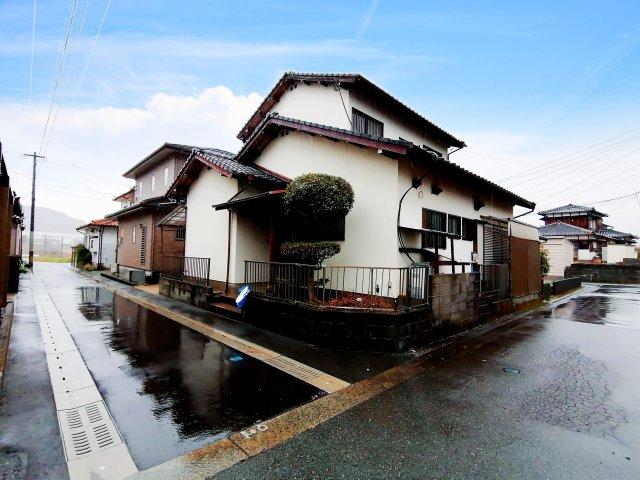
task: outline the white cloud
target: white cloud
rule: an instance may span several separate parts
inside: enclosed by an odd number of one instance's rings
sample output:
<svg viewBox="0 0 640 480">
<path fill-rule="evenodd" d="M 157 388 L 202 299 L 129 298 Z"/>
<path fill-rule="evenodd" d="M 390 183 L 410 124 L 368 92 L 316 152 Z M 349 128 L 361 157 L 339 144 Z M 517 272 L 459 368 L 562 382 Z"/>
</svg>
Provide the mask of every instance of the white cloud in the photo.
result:
<svg viewBox="0 0 640 480">
<path fill-rule="evenodd" d="M 40 204 L 86 219 L 99 217 L 116 209 L 117 205 L 109 200 L 132 182 L 121 177 L 123 171 L 165 142 L 173 142 L 213 147 L 236 151 L 241 143 L 234 137 L 259 104 L 262 97 L 258 94 L 236 95 L 226 86 L 216 86 L 188 96 L 173 95 L 162 92 L 152 95 L 142 108 L 116 108 L 111 106 L 63 109 L 59 113 L 51 141 L 41 168 L 37 200 Z M 30 195 L 30 160 L 21 154 L 38 149 L 48 110 L 46 105 L 33 105 L 28 111 L 22 104 L 6 103 L 0 105 L 0 129 L 5 157 L 12 177 L 13 188 L 25 199 Z"/>
</svg>

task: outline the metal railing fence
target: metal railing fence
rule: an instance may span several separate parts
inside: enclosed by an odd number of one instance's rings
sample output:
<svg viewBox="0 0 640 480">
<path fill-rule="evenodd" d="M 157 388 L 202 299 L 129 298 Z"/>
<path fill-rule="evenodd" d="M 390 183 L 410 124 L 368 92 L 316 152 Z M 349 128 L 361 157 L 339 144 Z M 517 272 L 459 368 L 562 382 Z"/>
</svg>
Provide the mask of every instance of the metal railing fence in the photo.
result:
<svg viewBox="0 0 640 480">
<path fill-rule="evenodd" d="M 429 304 L 429 288 L 430 268 L 429 264 L 418 264 L 407 267 L 328 266 L 319 266 L 303 264 L 276 262 L 245 261 L 245 283 L 251 286 L 253 293 L 289 301 L 310 303 L 336 307 L 365 308 L 393 310 L 405 310 Z"/>
<path fill-rule="evenodd" d="M 169 256 L 162 256 L 160 275 L 164 277 L 183 281 L 194 284 L 208 286 L 210 273 L 210 258 L 197 257 Z"/>
</svg>

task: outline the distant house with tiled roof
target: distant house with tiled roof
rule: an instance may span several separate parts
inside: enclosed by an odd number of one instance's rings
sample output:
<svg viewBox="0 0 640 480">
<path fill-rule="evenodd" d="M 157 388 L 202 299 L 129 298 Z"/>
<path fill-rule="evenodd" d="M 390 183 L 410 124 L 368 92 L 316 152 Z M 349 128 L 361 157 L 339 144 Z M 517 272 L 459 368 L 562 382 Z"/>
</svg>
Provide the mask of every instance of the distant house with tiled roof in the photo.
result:
<svg viewBox="0 0 640 480">
<path fill-rule="evenodd" d="M 110 269 L 117 259 L 117 250 L 118 224 L 117 220 L 104 218 L 93 220 L 85 225 L 79 226 L 76 230 L 84 235 L 83 244 L 92 253 L 92 262 L 96 267 Z"/>
<path fill-rule="evenodd" d="M 544 224 L 539 230 L 540 237 L 546 239 L 546 247 L 551 257 L 552 271 L 558 275 L 563 275 L 564 268 L 575 261 L 590 261 L 594 256 L 599 256 L 605 261 L 609 258 L 617 260 L 622 255 L 631 255 L 631 249 L 627 249 L 615 247 L 608 248 L 612 245 L 633 245 L 638 238 L 632 234 L 614 230 L 602 221 L 608 215 L 589 206 L 569 204 L 562 206 L 538 212 Z M 624 252 L 612 255 L 614 250 Z"/>
</svg>

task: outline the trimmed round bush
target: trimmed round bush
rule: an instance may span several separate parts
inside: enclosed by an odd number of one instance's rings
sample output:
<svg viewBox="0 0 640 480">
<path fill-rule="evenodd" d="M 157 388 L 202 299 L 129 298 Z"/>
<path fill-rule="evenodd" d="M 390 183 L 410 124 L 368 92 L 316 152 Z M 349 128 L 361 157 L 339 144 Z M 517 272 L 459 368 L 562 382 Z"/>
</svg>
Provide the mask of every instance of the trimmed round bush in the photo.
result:
<svg viewBox="0 0 640 480">
<path fill-rule="evenodd" d="M 340 252 L 340 244 L 333 242 L 286 242 L 281 245 L 281 254 L 289 261 L 313 265 L 320 265 L 324 260 L 333 256 Z"/>
<path fill-rule="evenodd" d="M 354 202 L 354 191 L 350 184 L 341 177 L 324 174 L 309 173 L 295 178 L 288 184 L 283 200 L 283 213 L 288 216 L 306 220 L 310 222 L 344 216 L 351 210 Z"/>
</svg>

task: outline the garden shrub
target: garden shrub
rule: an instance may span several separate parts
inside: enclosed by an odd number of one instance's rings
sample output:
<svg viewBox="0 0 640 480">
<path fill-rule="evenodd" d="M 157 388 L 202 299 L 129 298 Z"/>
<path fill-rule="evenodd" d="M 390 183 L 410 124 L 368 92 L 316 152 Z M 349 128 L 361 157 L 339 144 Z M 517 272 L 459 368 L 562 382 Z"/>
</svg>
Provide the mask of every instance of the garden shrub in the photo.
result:
<svg viewBox="0 0 640 480">
<path fill-rule="evenodd" d="M 80 244 L 76 248 L 76 267 L 83 268 L 87 264 L 92 264 L 92 254 L 84 245 Z"/>
<path fill-rule="evenodd" d="M 314 265 L 319 265 L 325 260 L 339 253 L 340 251 L 340 245 L 334 242 L 284 242 L 281 247 L 281 253 L 287 260 L 299 263 Z"/>
<path fill-rule="evenodd" d="M 297 177 L 290 182 L 283 197 L 283 214 L 303 226 L 313 226 L 313 228 L 319 228 L 328 221 L 332 221 L 337 218 L 344 217 L 352 208 L 354 201 L 354 191 L 350 184 L 341 177 L 324 174 L 309 173 Z"/>
<path fill-rule="evenodd" d="M 550 270 L 551 265 L 550 264 L 550 258 L 548 250 L 546 250 L 542 245 L 540 248 L 541 271 L 541 272 L 543 276 L 548 274 Z"/>
</svg>

